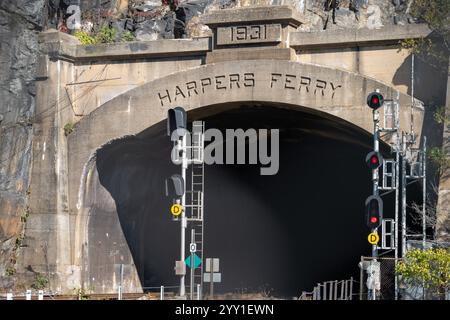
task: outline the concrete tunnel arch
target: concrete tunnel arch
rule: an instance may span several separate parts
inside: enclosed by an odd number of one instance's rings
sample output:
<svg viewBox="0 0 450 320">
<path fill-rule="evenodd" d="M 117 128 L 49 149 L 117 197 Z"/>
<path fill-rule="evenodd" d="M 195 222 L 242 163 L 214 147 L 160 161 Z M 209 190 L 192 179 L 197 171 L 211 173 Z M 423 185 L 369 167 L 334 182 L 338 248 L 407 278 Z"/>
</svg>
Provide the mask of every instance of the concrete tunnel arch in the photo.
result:
<svg viewBox="0 0 450 320">
<path fill-rule="evenodd" d="M 349 125 L 361 132 L 370 130 L 371 119 L 364 104 L 365 93 L 379 87 L 381 91 L 392 93 L 392 88 L 375 81 L 352 73 L 311 65 L 289 62 L 273 62 L 264 64 L 264 61 L 241 61 L 208 65 L 175 74 L 151 82 L 125 93 L 106 103 L 82 119 L 75 128 L 75 132 L 69 136 L 69 152 L 75 156 L 69 162 L 69 170 L 70 178 L 79 181 L 80 189 L 86 181 L 95 182 L 96 167 L 90 161 L 90 167 L 86 165 L 89 158 L 96 154 L 97 146 L 105 145 L 110 141 L 122 136 L 137 135 L 152 127 L 161 129 L 161 124 L 164 120 L 167 108 L 179 105 L 186 107 L 194 118 L 202 118 L 230 110 L 238 105 L 249 104 L 258 106 L 271 105 L 279 105 L 284 109 L 296 110 L 322 116 L 325 119 L 332 119 L 338 123 Z M 83 248 L 88 242 L 88 238 L 86 200 L 81 206 L 76 204 L 79 200 L 79 190 L 69 190 L 71 207 L 78 211 L 77 220 L 78 239 L 76 241 L 75 255 L 78 259 L 78 265 L 84 265 L 85 253 Z M 226 94 L 218 94 L 216 90 L 228 90 L 226 89 L 216 89 L 209 93 L 205 87 L 204 95 L 194 93 L 191 85 L 191 95 L 180 93 L 182 83 L 187 84 L 197 80 L 197 85 L 204 79 L 212 79 L 219 76 L 219 87 L 223 86 L 224 70 L 228 73 L 228 87 L 231 83 L 229 79 L 234 79 L 234 90 Z M 322 81 L 319 87 L 306 89 L 302 82 L 303 77 L 312 79 L 311 75 L 329 77 L 328 87 L 338 88 L 336 83 L 348 83 L 356 80 L 362 88 L 359 92 L 326 92 Z M 181 83 L 174 86 L 173 92 L 174 98 L 166 99 L 160 92 L 169 92 L 169 83 Z M 132 280 L 130 287 L 136 288 L 138 277 L 135 271 L 129 270 Z M 271 86 L 271 90 L 256 90 L 263 85 Z M 238 78 L 229 76 L 240 74 L 241 85 L 237 86 Z M 273 89 L 278 81 L 284 79 L 281 87 Z M 296 86 L 291 82 L 298 77 L 299 81 Z M 277 81 L 273 82 L 271 76 L 276 73 Z M 106 288 L 117 285 L 113 283 L 107 283 Z M 355 105 L 355 101 L 361 101 L 362 105 Z M 244 77 L 251 72 L 254 77 Z M 87 175 L 95 178 L 87 181 Z M 404 101 L 408 97 L 401 95 Z M 406 116 L 407 110 L 402 110 Z M 70 150 L 80 151 L 75 153 Z M 290 88 L 297 86 L 295 90 Z"/>
<path fill-rule="evenodd" d="M 175 166 L 167 165 L 171 145 L 164 133 L 165 122 L 161 122 L 136 136 L 129 136 L 113 140 L 99 149 L 87 166 L 85 181 L 86 187 L 83 191 L 83 201 L 81 205 L 87 218 L 85 222 L 86 238 L 85 256 L 89 262 L 83 267 L 87 282 L 86 287 L 109 288 L 118 285 L 118 263 L 123 263 L 126 267 L 126 280 L 125 287 L 129 290 L 135 290 L 141 286 L 155 286 L 155 282 L 148 275 L 152 272 L 150 268 L 146 267 L 147 261 L 160 257 L 163 269 L 171 271 L 171 262 L 178 257 L 178 240 L 168 245 L 170 238 L 165 237 L 160 248 L 169 248 L 171 255 L 163 257 L 164 251 L 159 250 L 157 255 L 149 250 L 150 246 L 143 241 L 145 233 L 155 232 L 155 229 L 145 227 L 149 216 L 142 213 L 141 207 L 126 208 L 120 203 L 127 202 L 130 192 L 120 188 L 122 184 L 126 186 L 131 182 L 142 185 L 151 184 L 153 188 L 147 189 L 147 194 L 139 196 L 134 195 L 134 201 L 127 204 L 139 203 L 146 208 L 149 214 L 157 214 L 159 221 L 156 222 L 161 229 L 175 239 L 178 235 L 178 227 L 171 223 L 167 210 L 169 204 L 167 199 L 160 201 L 164 197 L 162 190 L 163 178 L 180 170 Z M 283 118 L 293 121 L 292 116 L 297 112 L 304 123 L 300 124 L 301 132 L 332 140 L 333 144 L 342 143 L 360 150 L 370 150 L 371 137 L 363 131 L 348 123 L 343 125 L 331 119 L 286 108 L 265 106 L 258 104 L 258 106 L 237 106 L 224 112 L 229 116 L 249 119 L 252 114 L 270 113 L 271 122 L 275 114 L 279 112 L 278 121 Z M 216 114 L 208 117 L 205 121 L 217 124 L 218 119 L 226 120 L 222 125 L 233 123 L 235 118 L 231 120 Z M 366 171 L 362 158 L 365 152 L 352 159 L 352 166 L 356 163 Z M 217 199 L 218 191 L 208 187 L 207 206 L 210 198 Z M 142 198 L 149 198 L 158 204 L 151 207 L 142 203 Z M 171 278 L 170 284 L 176 284 L 175 277 L 163 272 L 161 278 L 166 280 Z M 164 148 L 163 155 L 153 155 L 144 150 L 156 149 L 159 153 Z M 125 180 L 119 171 L 129 171 L 130 165 L 133 169 Z M 217 216 L 207 207 L 210 217 L 208 221 L 215 220 Z M 134 162 L 129 158 L 140 158 L 146 160 Z M 137 230 L 128 221 L 142 227 Z M 386 152 L 388 148 L 384 143 L 381 148 Z M 319 121 L 323 124 L 319 127 L 313 121 Z M 297 133 L 287 139 L 297 139 Z M 320 132 L 325 128 L 329 128 L 330 132 Z M 207 234 L 218 228 L 207 229 Z M 143 252 L 147 252 L 147 258 L 143 259 Z M 139 189 L 134 188 L 133 193 L 139 193 Z M 134 212 L 140 210 L 141 214 L 136 216 Z M 360 243 L 364 243 L 364 237 L 360 237 Z M 104 168 L 115 166 L 114 170 Z M 115 252 L 112 260 L 110 252 Z M 349 151 L 349 147 L 340 151 Z M 211 180 L 207 172 L 207 181 Z M 365 187 L 370 187 L 366 180 Z M 111 164 L 117 161 L 120 165 Z M 140 240 L 144 245 L 137 244 Z M 144 159 L 139 155 L 144 153 Z M 362 218 L 356 220 L 362 223 Z M 318 130 L 313 133 L 312 128 Z M 163 281 L 156 277 L 156 281 Z M 304 125 L 310 123 L 309 127 Z M 327 150 L 322 148 L 321 152 Z M 239 128 L 239 123 L 235 123 Z"/>
</svg>

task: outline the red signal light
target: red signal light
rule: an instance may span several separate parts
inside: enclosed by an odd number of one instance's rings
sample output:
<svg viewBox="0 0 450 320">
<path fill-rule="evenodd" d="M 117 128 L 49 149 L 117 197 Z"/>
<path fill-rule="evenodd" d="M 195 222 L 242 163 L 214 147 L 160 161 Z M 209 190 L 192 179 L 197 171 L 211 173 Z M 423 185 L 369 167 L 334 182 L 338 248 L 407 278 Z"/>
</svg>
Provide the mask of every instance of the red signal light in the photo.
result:
<svg viewBox="0 0 450 320">
<path fill-rule="evenodd" d="M 376 92 L 373 92 L 369 94 L 367 98 L 367 103 L 369 107 L 375 110 L 379 108 L 383 105 L 384 99 L 384 98 L 380 93 Z"/>
<path fill-rule="evenodd" d="M 368 154 L 367 155 L 365 160 L 367 165 L 370 169 L 375 169 L 379 167 L 383 161 L 382 155 L 378 152 L 373 151 Z"/>
<path fill-rule="evenodd" d="M 378 158 L 375 154 L 373 157 L 372 155 L 370 162 L 371 160 L 371 163 L 375 165 L 379 163 Z"/>
<path fill-rule="evenodd" d="M 366 204 L 366 222 L 367 226 L 371 229 L 375 229 L 378 228 L 383 218 L 383 203 L 382 199 L 378 196 L 372 195 L 366 199 L 365 206 Z"/>
</svg>

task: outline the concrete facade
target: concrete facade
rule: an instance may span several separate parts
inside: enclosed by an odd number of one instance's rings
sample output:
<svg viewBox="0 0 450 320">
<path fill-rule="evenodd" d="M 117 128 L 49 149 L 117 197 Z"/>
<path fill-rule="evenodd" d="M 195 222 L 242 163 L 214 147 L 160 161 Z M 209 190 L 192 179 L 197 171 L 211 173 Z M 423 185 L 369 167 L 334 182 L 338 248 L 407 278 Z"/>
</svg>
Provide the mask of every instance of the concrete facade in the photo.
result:
<svg viewBox="0 0 450 320">
<path fill-rule="evenodd" d="M 429 85 L 412 110 L 409 84 L 408 53 L 395 45 L 400 39 L 425 36 L 430 32 L 420 25 L 356 34 L 334 43 L 320 33 L 304 35 L 296 30 L 303 20 L 287 6 L 269 10 L 265 8 L 224 10 L 205 16 L 203 21 L 213 29 L 213 37 L 177 40 L 163 40 L 115 45 L 81 46 L 73 37 L 53 31 L 42 33 L 41 43 L 44 54 L 40 59 L 36 117 L 34 131 L 30 202 L 31 213 L 26 225 L 27 246 L 21 250 L 18 263 L 23 270 L 17 270 L 27 277 L 27 267 L 50 275 L 50 289 L 57 292 L 66 292 L 79 287 L 94 287 L 96 292 L 113 292 L 118 288 L 118 264 L 125 264 L 126 291 L 141 290 L 138 274 L 117 216 L 114 201 L 99 181 L 95 165 L 96 153 L 104 146 L 118 139 L 139 134 L 149 129 L 162 130 L 168 109 L 180 105 L 189 111 L 190 119 L 197 119 L 235 108 L 241 104 L 258 105 L 264 104 L 315 114 L 367 134 L 372 131 L 372 117 L 365 104 L 367 93 L 379 89 L 387 99 L 400 92 L 400 130 L 410 131 L 411 109 L 414 115 L 413 127 L 419 145 L 423 134 L 433 124 L 425 123 L 427 101 L 441 96 L 444 85 Z M 91 207 L 101 202 L 107 215 L 104 229 L 95 231 L 106 235 L 111 243 L 106 243 L 90 229 Z M 433 74 L 425 70 L 416 76 L 432 84 Z M 94 250 L 96 246 L 105 250 L 104 256 Z M 382 139 L 388 143 L 393 137 L 384 134 Z"/>
</svg>

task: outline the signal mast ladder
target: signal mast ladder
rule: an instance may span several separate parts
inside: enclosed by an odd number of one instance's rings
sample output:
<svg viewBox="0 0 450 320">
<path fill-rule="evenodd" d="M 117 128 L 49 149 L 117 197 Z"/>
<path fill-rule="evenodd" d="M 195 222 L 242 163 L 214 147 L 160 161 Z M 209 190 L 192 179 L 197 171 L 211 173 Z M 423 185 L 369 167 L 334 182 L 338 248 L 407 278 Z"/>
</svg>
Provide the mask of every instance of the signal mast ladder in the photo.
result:
<svg viewBox="0 0 450 320">
<path fill-rule="evenodd" d="M 399 178 L 398 165 L 399 159 L 398 154 L 400 150 L 399 129 L 399 91 L 393 99 L 386 99 L 383 108 L 383 127 L 378 130 L 382 133 L 386 133 L 393 136 L 394 140 L 391 144 L 393 150 L 396 154 L 396 159 L 383 159 L 381 175 L 381 185 L 379 185 L 379 190 L 388 191 L 387 193 L 394 191 L 398 192 L 399 188 Z M 395 249 L 397 245 L 395 237 L 395 233 L 397 229 L 397 223 L 396 219 L 384 219 L 381 222 L 381 246 L 377 246 L 378 249 L 386 250 Z"/>
<path fill-rule="evenodd" d="M 201 288 L 203 288 L 203 269 L 204 237 L 204 135 L 205 125 L 204 121 L 194 121 L 192 125 L 192 138 L 190 154 L 191 155 L 190 166 L 191 171 L 190 190 L 187 190 L 187 195 L 190 203 L 186 205 L 187 213 L 188 213 L 187 217 L 191 227 L 195 231 L 193 232 L 194 238 L 190 241 L 196 244 L 196 255 L 200 258 L 201 262 L 200 266 L 194 270 L 194 283 L 189 284 L 195 288 L 196 288 L 199 283 Z"/>
</svg>

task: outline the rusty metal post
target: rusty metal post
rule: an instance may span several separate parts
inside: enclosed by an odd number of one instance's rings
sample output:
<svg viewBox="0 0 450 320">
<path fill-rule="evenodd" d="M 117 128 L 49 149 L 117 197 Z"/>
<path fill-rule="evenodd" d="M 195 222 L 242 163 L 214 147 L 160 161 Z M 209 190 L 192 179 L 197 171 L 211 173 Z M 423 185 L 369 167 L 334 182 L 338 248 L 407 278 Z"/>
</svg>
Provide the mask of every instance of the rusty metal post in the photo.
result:
<svg viewBox="0 0 450 320">
<path fill-rule="evenodd" d="M 214 278 L 214 261 L 213 263 L 214 259 L 212 258 L 210 258 L 210 300 L 213 300 L 213 296 Z"/>
</svg>

